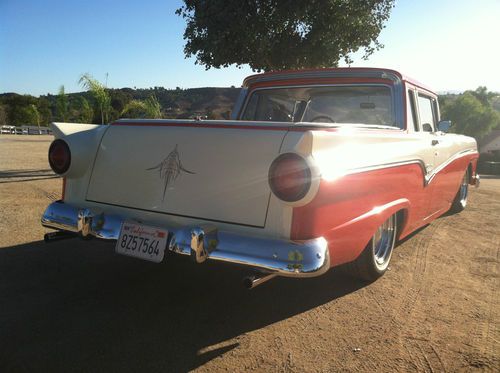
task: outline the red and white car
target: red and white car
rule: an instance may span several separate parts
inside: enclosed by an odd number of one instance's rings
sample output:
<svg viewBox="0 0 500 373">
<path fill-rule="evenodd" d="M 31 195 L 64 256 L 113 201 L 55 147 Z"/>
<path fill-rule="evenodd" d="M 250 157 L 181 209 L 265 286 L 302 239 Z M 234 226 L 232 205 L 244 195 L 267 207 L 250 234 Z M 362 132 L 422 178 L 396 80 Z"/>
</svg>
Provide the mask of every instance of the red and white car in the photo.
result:
<svg viewBox="0 0 500 373">
<path fill-rule="evenodd" d="M 350 262 L 353 273 L 372 281 L 386 271 L 396 242 L 450 210 L 457 212 L 466 207 L 469 184 L 479 184 L 476 166 L 478 155 L 475 139 L 465 136 L 445 133 L 451 123 L 440 120 L 437 96 L 433 91 L 393 70 L 360 68 L 338 68 L 278 72 L 255 75 L 246 78 L 230 121 L 156 120 L 120 120 L 105 126 L 62 123 L 53 123 L 52 128 L 56 139 L 49 148 L 49 161 L 53 170 L 64 177 L 64 191 L 62 199 L 49 205 L 42 218 L 42 225 L 59 231 L 46 234 L 46 240 L 78 234 L 85 238 L 93 237 L 113 241 L 117 252 L 156 262 L 164 261 L 166 252 L 189 255 L 198 263 L 213 259 L 250 267 L 263 275 L 248 281 L 249 288 L 275 276 L 308 277 L 321 275 L 334 266 Z"/>
</svg>

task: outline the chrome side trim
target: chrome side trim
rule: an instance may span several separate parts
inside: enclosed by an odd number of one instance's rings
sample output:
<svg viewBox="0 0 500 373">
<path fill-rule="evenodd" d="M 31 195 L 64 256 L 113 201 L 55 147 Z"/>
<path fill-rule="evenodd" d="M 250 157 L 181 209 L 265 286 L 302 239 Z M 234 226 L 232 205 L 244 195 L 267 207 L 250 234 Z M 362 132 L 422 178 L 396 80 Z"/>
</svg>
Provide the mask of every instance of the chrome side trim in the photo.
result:
<svg viewBox="0 0 500 373">
<path fill-rule="evenodd" d="M 477 150 L 473 149 L 466 149 L 468 150 L 463 150 L 459 152 L 458 152 L 449 158 L 444 162 L 438 166 L 433 169 L 431 173 L 430 171 L 426 177 L 426 183 L 429 184 L 437 174 L 445 168 L 450 164 L 456 160 L 464 156 L 477 153 Z"/>
<path fill-rule="evenodd" d="M 477 151 L 473 149 L 468 149 L 457 153 L 437 167 L 433 169 L 426 166 L 422 159 L 412 159 L 408 160 L 375 165 L 351 169 L 346 171 L 345 175 L 350 175 L 372 171 L 408 165 L 413 164 L 417 164 L 421 167 L 424 177 L 424 187 L 430 184 L 436 175 L 450 164 L 456 160 L 464 156 L 471 154 L 477 154 Z"/>
<path fill-rule="evenodd" d="M 314 277 L 325 273 L 330 267 L 330 256 L 326 240 L 321 237 L 300 242 L 243 235 L 225 231 L 218 231 L 214 225 L 205 225 L 186 227 L 169 226 L 161 225 L 168 230 L 170 235 L 168 247 L 171 252 L 191 256 L 195 262 L 200 263 L 206 260 L 217 260 L 250 267 L 272 274 L 289 277 Z M 119 236 L 122 222 L 129 219 L 116 215 L 92 212 L 92 209 L 74 206 L 59 201 L 50 204 L 44 213 L 41 220 L 43 226 L 69 232 L 78 233 L 83 237 L 95 237 L 107 240 L 116 240 Z M 157 222 L 150 225 L 158 226 Z"/>
<path fill-rule="evenodd" d="M 383 169 L 396 167 L 408 165 L 413 164 L 418 164 L 422 169 L 424 175 L 426 175 L 426 167 L 424 162 L 420 159 L 410 159 L 412 160 L 401 161 L 375 165 L 351 169 L 346 172 L 346 175 L 349 175 L 374 171 Z"/>
<path fill-rule="evenodd" d="M 325 129 L 336 128 L 343 128 L 343 127 L 360 129 L 375 130 L 381 130 L 379 129 L 395 131 L 402 133 L 406 133 L 400 128 L 395 126 L 379 125 L 374 125 L 355 123 L 346 123 L 331 125 L 326 125 L 321 123 L 309 122 L 294 122 L 295 124 L 289 129 L 300 128 L 306 129 L 311 126 L 311 130 L 321 131 L 324 127 Z"/>
</svg>

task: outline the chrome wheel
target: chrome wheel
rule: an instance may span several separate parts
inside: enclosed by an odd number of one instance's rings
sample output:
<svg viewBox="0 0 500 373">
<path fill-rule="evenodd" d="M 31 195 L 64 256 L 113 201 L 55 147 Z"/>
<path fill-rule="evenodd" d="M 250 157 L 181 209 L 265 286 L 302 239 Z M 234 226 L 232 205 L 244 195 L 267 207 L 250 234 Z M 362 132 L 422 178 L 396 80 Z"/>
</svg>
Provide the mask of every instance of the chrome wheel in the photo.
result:
<svg viewBox="0 0 500 373">
<path fill-rule="evenodd" d="M 347 267 L 351 274 L 361 279 L 369 281 L 374 281 L 383 275 L 386 271 L 389 265 L 394 247 L 397 239 L 398 220 L 398 213 L 395 213 L 380 225 L 359 257 Z"/>
<path fill-rule="evenodd" d="M 461 183 L 459 193 L 459 199 L 462 206 L 465 207 L 467 203 L 468 191 L 468 179 L 469 179 L 468 175 L 468 171 L 466 171 Z"/>
<path fill-rule="evenodd" d="M 469 166 L 464 174 L 455 197 L 451 205 L 450 209 L 450 213 L 458 213 L 464 210 L 467 204 L 468 197 L 469 181 Z"/>
<path fill-rule="evenodd" d="M 396 215 L 393 215 L 383 223 L 377 230 L 372 238 L 371 242 L 374 261 L 375 265 L 379 271 L 384 271 L 387 267 L 389 263 L 392 253 L 393 248 L 395 243 L 396 233 Z"/>
</svg>

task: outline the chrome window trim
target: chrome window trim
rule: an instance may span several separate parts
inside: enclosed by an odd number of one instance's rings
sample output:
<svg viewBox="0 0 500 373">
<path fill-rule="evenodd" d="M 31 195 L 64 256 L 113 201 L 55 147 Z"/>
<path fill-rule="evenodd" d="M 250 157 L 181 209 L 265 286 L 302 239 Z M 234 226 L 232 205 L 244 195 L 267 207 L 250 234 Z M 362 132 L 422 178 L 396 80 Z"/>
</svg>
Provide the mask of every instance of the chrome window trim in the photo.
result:
<svg viewBox="0 0 500 373">
<path fill-rule="evenodd" d="M 290 88 L 310 88 L 333 87 L 354 87 L 358 86 L 365 87 L 385 87 L 389 88 L 392 97 L 391 101 L 392 107 L 392 113 L 394 116 L 396 126 L 381 126 L 384 127 L 390 127 L 403 130 L 404 128 L 404 120 L 403 115 L 402 102 L 398 103 L 398 97 L 402 97 L 397 92 L 396 86 L 392 86 L 388 84 L 380 83 L 352 83 L 350 84 L 342 83 L 340 84 L 316 84 L 276 86 L 262 87 L 256 88 L 248 92 L 245 92 L 245 100 L 237 116 L 238 119 L 240 120 L 247 107 L 250 100 L 253 94 L 258 91 L 265 90 L 292 89 Z M 298 123 L 308 123 L 306 122 L 282 122 L 285 123 L 289 123 L 292 127 Z M 317 122 L 316 126 L 323 126 L 325 125 Z M 363 124 L 370 126 L 369 124 Z"/>
</svg>

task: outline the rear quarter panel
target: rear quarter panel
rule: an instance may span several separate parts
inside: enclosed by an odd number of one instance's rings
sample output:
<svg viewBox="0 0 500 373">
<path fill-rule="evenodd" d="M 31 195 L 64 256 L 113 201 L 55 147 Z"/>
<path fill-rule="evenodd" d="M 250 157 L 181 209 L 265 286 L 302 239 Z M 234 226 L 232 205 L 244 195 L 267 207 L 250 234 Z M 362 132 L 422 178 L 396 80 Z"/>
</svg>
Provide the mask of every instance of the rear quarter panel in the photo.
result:
<svg viewBox="0 0 500 373">
<path fill-rule="evenodd" d="M 432 196 L 441 181 L 446 180 L 442 188 L 447 190 L 443 197 L 447 199 L 456 193 L 459 181 L 464 171 L 477 155 L 474 143 L 467 139 L 455 141 L 454 150 L 459 156 L 449 158 L 430 183 L 426 182 L 432 173 L 426 169 L 426 161 L 434 158 L 434 150 L 417 134 L 410 134 L 400 130 L 339 130 L 311 131 L 303 134 L 290 132 L 285 140 L 283 150 L 298 152 L 306 157 L 311 157 L 318 167 L 320 182 L 317 192 L 312 199 L 305 204 L 293 206 L 292 215 L 291 239 L 302 240 L 322 236 L 328 240 L 333 266 L 354 260 L 362 251 L 379 225 L 392 214 L 401 211 L 402 222 L 399 236 L 404 237 L 427 222 L 433 211 Z"/>
</svg>

